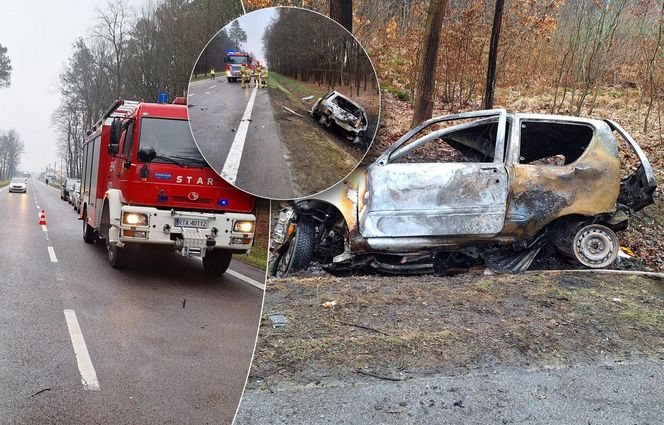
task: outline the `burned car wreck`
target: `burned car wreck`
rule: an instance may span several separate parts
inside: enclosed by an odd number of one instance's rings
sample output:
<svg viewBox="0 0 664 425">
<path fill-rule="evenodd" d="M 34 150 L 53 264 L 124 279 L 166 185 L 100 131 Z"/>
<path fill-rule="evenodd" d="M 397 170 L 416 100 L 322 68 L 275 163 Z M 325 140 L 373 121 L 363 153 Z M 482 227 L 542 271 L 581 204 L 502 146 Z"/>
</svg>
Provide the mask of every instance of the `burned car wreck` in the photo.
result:
<svg viewBox="0 0 664 425">
<path fill-rule="evenodd" d="M 362 107 L 358 104 L 335 90 L 331 90 L 324 96 L 316 101 L 310 112 L 313 118 L 322 125 L 328 128 L 333 125 L 343 133 L 347 140 L 352 141 L 352 145 L 359 145 L 366 148 L 367 143 L 364 136 L 367 129 L 368 123 L 367 115 Z"/>
<path fill-rule="evenodd" d="M 496 272 L 520 272 L 528 269 L 538 254 L 551 251 L 589 268 L 606 268 L 614 262 L 620 248 L 616 232 L 627 228 L 630 215 L 652 203 L 656 182 L 650 163 L 634 139 L 614 121 L 550 115 L 509 113 L 499 109 L 435 117 L 410 130 L 392 145 L 372 164 L 357 169 L 344 181 L 317 196 L 293 202 L 281 211 L 272 233 L 270 272 L 279 277 L 308 266 L 313 260 L 332 272 L 365 268 L 391 273 L 427 273 L 483 263 Z M 621 162 L 617 138 L 623 140 L 637 160 L 629 176 L 621 178 Z"/>
</svg>

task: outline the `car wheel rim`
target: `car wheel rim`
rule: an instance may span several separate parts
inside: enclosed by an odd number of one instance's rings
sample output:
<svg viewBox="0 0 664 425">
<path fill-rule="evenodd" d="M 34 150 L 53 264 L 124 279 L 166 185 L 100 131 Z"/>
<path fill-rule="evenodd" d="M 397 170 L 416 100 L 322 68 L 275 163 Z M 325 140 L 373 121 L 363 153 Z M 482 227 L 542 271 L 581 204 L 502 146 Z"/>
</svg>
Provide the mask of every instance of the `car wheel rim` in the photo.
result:
<svg viewBox="0 0 664 425">
<path fill-rule="evenodd" d="M 582 228 L 577 233 L 574 239 L 574 253 L 578 261 L 586 266 L 594 268 L 602 268 L 612 264 L 618 254 L 619 246 L 619 242 L 614 232 L 610 229 L 601 225 L 590 225 Z"/>
</svg>

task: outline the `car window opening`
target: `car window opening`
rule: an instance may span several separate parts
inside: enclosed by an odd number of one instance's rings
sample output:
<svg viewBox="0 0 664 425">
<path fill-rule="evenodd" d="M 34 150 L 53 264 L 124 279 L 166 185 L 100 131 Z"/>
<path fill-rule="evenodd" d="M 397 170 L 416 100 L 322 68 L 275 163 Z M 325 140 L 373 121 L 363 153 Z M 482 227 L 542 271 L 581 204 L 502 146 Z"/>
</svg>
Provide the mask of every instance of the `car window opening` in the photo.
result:
<svg viewBox="0 0 664 425">
<path fill-rule="evenodd" d="M 579 124 L 559 123 L 528 121 L 523 121 L 521 125 L 521 136 L 519 164 L 546 165 L 567 165 L 573 163 L 585 152 L 591 141 L 594 133 L 591 127 Z"/>
</svg>

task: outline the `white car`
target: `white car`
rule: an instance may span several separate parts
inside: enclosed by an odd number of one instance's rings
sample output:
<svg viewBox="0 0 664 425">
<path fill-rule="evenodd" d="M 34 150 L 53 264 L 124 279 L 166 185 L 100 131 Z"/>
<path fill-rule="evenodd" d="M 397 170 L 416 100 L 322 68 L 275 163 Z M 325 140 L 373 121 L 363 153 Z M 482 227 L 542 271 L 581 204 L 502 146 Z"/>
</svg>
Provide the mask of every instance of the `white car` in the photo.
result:
<svg viewBox="0 0 664 425">
<path fill-rule="evenodd" d="M 9 185 L 9 192 L 17 192 L 26 193 L 27 191 L 27 183 L 25 178 L 12 178 Z"/>
</svg>

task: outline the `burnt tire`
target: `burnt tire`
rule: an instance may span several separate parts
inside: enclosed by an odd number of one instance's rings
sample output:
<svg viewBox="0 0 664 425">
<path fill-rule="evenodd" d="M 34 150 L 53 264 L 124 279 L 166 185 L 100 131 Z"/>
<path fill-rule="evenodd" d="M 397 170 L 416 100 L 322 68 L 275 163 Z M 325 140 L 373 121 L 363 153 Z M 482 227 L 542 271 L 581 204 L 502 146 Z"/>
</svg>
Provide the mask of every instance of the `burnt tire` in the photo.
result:
<svg viewBox="0 0 664 425">
<path fill-rule="evenodd" d="M 96 238 L 96 236 L 94 230 L 87 222 L 87 209 L 84 213 L 83 218 L 83 239 L 85 243 L 91 244 L 95 242 Z"/>
<path fill-rule="evenodd" d="M 619 241 L 614 231 L 605 226 L 598 224 L 590 224 L 579 229 L 574 238 L 573 245 L 574 258 L 583 265 L 590 268 L 604 268 L 609 266 L 614 262 L 618 255 L 620 248 Z"/>
<path fill-rule="evenodd" d="M 296 228 L 295 233 L 282 253 L 280 253 L 273 268 L 273 276 L 285 276 L 290 273 L 307 268 L 310 264 L 315 247 L 316 239 L 315 227 L 312 221 L 308 219 L 302 219 L 296 223 Z"/>
<path fill-rule="evenodd" d="M 227 251 L 221 250 L 215 250 L 206 253 L 206 254 L 203 258 L 203 262 L 204 272 L 209 275 L 214 276 L 220 276 L 224 274 L 227 270 L 229 266 L 232 259 L 232 253 Z"/>
</svg>

